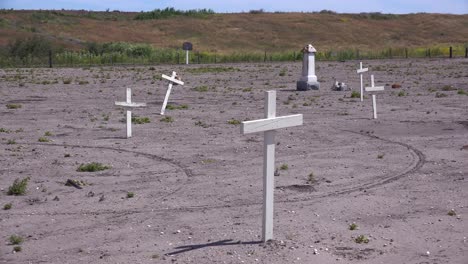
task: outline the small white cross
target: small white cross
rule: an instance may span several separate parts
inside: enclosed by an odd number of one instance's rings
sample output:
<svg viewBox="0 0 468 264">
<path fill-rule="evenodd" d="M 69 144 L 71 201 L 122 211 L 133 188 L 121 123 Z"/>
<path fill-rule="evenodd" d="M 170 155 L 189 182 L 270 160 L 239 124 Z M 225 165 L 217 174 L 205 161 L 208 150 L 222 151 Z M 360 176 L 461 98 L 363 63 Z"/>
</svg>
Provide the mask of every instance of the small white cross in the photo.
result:
<svg viewBox="0 0 468 264">
<path fill-rule="evenodd" d="M 365 87 L 365 91 L 367 92 L 371 92 L 384 91 L 384 86 L 378 86 L 376 87 L 374 83 L 374 75 L 371 75 L 371 87 Z M 372 94 L 373 106 L 373 111 L 374 119 L 377 119 L 377 113 L 376 98 L 376 94 L 374 93 Z"/>
<path fill-rule="evenodd" d="M 115 105 L 127 107 L 142 107 L 146 106 L 146 103 L 136 103 L 131 101 L 131 88 L 126 88 L 126 100 L 125 102 L 121 102 L 115 101 Z M 127 138 L 133 137 L 132 136 L 132 114 L 130 110 L 127 110 L 126 116 L 127 134 Z"/>
<path fill-rule="evenodd" d="M 262 233 L 264 242 L 273 239 L 273 216 L 274 184 L 275 156 L 275 144 L 274 140 L 276 129 L 298 126 L 303 124 L 303 115 L 299 114 L 280 117 L 276 117 L 276 91 L 267 91 L 265 94 L 267 98 L 265 102 L 265 119 L 241 122 L 241 134 L 245 134 L 259 132 L 264 132 L 264 147 L 263 188 L 263 194 L 264 198 L 263 205 L 263 220 Z"/>
<path fill-rule="evenodd" d="M 364 73 L 368 71 L 368 68 L 363 68 L 362 63 L 362 62 L 360 62 L 360 67 L 357 71 L 357 72 L 360 76 L 360 82 L 361 86 L 360 95 L 361 103 L 363 100 L 363 73 Z"/>
<path fill-rule="evenodd" d="M 184 85 L 184 82 L 180 81 L 181 80 L 176 79 L 177 75 L 175 71 L 173 71 L 172 74 L 172 76 L 168 76 L 164 74 L 162 74 L 162 78 L 163 78 L 169 81 L 168 89 L 167 90 L 163 104 L 161 111 L 161 115 L 164 115 L 167 104 L 171 91 L 172 87 L 175 82 L 176 86 L 177 84 Z"/>
</svg>

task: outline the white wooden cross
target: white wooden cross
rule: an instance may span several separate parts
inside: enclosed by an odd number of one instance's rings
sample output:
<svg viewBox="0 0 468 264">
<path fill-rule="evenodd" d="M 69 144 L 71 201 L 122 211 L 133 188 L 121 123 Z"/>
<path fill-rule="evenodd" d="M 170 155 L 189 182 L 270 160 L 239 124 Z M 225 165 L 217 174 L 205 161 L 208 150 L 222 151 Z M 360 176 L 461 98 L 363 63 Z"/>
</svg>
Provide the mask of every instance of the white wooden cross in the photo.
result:
<svg viewBox="0 0 468 264">
<path fill-rule="evenodd" d="M 363 73 L 364 73 L 368 71 L 368 68 L 363 68 L 362 66 L 362 62 L 360 62 L 360 67 L 357 71 L 357 72 L 360 76 L 360 82 L 361 86 L 360 95 L 361 103 L 363 100 L 363 94 L 364 90 L 363 89 Z"/>
<path fill-rule="evenodd" d="M 371 87 L 365 87 L 366 92 L 371 92 L 382 91 L 384 90 L 384 86 L 378 86 L 376 87 L 374 83 L 374 75 L 371 75 Z M 373 113 L 374 119 L 377 119 L 377 113 L 376 98 L 376 94 L 374 93 L 372 94 L 373 106 Z"/>
<path fill-rule="evenodd" d="M 161 111 L 161 115 L 164 115 L 167 104 L 171 91 L 172 87 L 175 82 L 176 86 L 177 84 L 184 85 L 184 82 L 180 81 L 181 80 L 176 79 L 177 75 L 175 71 L 173 71 L 172 74 L 172 76 L 168 76 L 164 74 L 162 74 L 162 78 L 163 78 L 169 81 L 168 89 L 167 90 L 163 104 Z"/>
<path fill-rule="evenodd" d="M 273 239 L 273 219 L 274 181 L 275 159 L 275 144 L 274 140 L 276 129 L 298 126 L 303 124 L 303 115 L 299 114 L 280 117 L 276 117 L 276 91 L 268 91 L 264 94 L 267 96 L 265 103 L 265 119 L 241 122 L 241 134 L 245 134 L 259 132 L 264 132 L 264 155 L 263 178 L 263 194 L 264 198 L 263 205 L 263 225 L 262 230 L 264 242 Z"/>
<path fill-rule="evenodd" d="M 127 107 L 142 107 L 146 106 L 146 103 L 136 103 L 131 101 L 131 88 L 126 88 L 126 101 L 124 102 L 119 102 L 115 101 L 115 105 Z M 127 134 L 127 138 L 133 137 L 132 136 L 132 114 L 130 110 L 127 110 L 126 116 Z"/>
</svg>

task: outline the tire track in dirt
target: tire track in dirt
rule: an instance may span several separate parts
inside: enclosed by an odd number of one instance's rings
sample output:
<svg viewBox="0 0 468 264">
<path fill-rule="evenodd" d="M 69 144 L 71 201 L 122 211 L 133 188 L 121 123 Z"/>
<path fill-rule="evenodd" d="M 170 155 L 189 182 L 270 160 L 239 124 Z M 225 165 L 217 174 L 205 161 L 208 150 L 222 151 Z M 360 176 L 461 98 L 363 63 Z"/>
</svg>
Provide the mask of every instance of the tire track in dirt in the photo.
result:
<svg viewBox="0 0 468 264">
<path fill-rule="evenodd" d="M 418 149 L 408 144 L 379 137 L 371 134 L 347 130 L 341 130 L 341 131 L 359 135 L 382 141 L 387 143 L 401 146 L 407 149 L 413 157 L 413 163 L 399 174 L 387 174 L 377 179 L 373 179 L 363 183 L 335 191 L 319 194 L 311 194 L 311 196 L 294 199 L 278 200 L 274 203 L 292 203 L 308 201 L 316 199 L 348 194 L 359 191 L 372 189 L 398 180 L 417 171 L 423 166 L 426 161 L 425 155 Z M 173 208 L 168 208 L 145 210 L 138 210 L 138 209 L 118 211 L 112 210 L 102 210 L 98 212 L 89 211 L 91 212 L 67 213 L 49 213 L 52 215 L 63 215 L 82 214 L 84 213 L 92 215 L 113 214 L 124 215 L 140 213 L 157 212 L 185 212 L 216 209 L 259 205 L 263 202 L 241 202 L 225 205 L 211 205 L 189 206 Z M 193 176 L 192 171 L 181 164 L 177 161 L 152 154 L 129 150 L 122 149 L 103 146 L 85 146 L 62 144 L 52 144 L 28 143 L 32 145 L 51 146 L 62 146 L 92 149 L 100 149 L 125 152 L 144 156 L 162 162 L 167 162 L 171 164 L 184 172 L 188 179 Z M 167 196 L 174 194 L 181 190 L 187 184 L 187 180 L 179 184 L 180 186 L 172 193 Z"/>
</svg>

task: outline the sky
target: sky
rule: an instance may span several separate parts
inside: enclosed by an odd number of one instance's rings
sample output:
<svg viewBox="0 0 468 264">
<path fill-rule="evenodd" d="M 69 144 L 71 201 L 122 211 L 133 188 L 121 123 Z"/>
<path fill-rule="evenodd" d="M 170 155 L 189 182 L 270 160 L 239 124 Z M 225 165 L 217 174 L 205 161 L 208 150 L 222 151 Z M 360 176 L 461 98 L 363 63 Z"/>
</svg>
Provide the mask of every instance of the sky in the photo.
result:
<svg viewBox="0 0 468 264">
<path fill-rule="evenodd" d="M 417 13 L 421 12 L 434 13 L 468 14 L 468 0 L 325 0 L 291 0 L 285 1 L 263 0 L 243 0 L 231 1 L 209 0 L 0 0 L 0 9 L 67 9 L 104 11 L 108 9 L 111 11 L 115 10 L 124 11 L 149 11 L 155 9 L 162 9 L 168 7 L 172 7 L 182 10 L 207 8 L 219 13 L 226 13 L 245 12 L 262 9 L 269 12 L 281 11 L 288 12 L 310 12 L 324 10 L 324 9 L 344 13 L 376 12 L 402 14 L 407 13 Z"/>
</svg>

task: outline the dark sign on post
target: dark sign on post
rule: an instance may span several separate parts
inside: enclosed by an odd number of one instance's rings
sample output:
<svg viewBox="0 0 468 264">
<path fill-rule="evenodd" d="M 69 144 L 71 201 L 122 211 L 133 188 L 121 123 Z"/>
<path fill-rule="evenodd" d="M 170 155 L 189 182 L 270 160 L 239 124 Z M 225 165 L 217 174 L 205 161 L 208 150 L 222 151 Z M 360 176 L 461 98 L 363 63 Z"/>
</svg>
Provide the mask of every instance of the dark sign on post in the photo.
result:
<svg viewBox="0 0 468 264">
<path fill-rule="evenodd" d="M 193 50 L 193 46 L 192 43 L 188 42 L 184 42 L 183 45 L 183 50 L 189 51 Z"/>
</svg>

